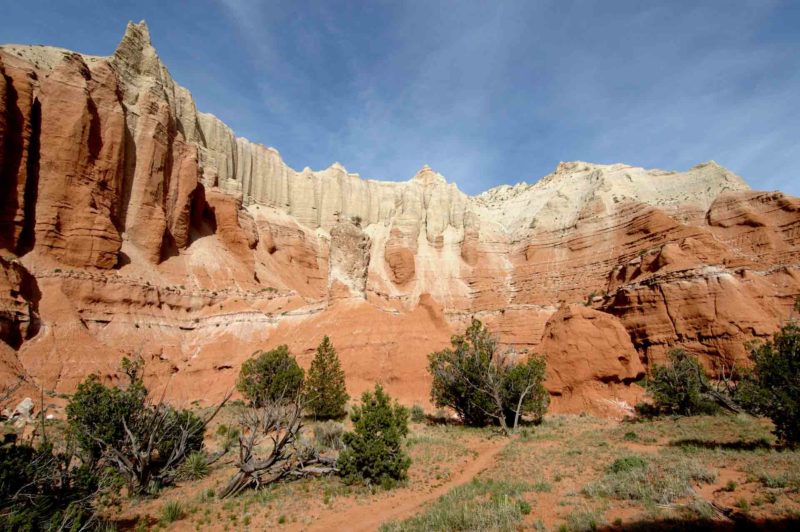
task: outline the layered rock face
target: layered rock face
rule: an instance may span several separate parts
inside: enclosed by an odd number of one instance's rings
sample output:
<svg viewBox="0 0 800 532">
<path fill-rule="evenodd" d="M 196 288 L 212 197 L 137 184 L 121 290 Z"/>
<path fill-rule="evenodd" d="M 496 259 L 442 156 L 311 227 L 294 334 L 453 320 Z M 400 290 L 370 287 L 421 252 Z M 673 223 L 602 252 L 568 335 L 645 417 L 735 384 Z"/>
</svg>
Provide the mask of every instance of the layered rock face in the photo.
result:
<svg viewBox="0 0 800 532">
<path fill-rule="evenodd" d="M 114 382 L 122 355 L 143 355 L 149 382 L 175 401 L 214 400 L 231 388 L 240 365 L 253 351 L 288 343 L 302 364 L 308 364 L 322 335 L 330 334 L 344 363 L 353 397 L 377 381 L 407 403 L 428 401 L 427 353 L 442 347 L 475 316 L 485 321 L 506 345 L 543 353 L 548 359 L 548 385 L 556 411 L 624 412 L 642 393 L 634 383 L 671 348 L 681 346 L 700 356 L 709 370 L 747 361 L 743 342 L 767 337 L 788 317 L 800 287 L 800 200 L 777 193 L 754 192 L 737 176 L 711 161 L 679 173 L 616 165 L 565 163 L 533 185 L 502 186 L 471 198 L 426 165 L 406 183 L 365 180 L 336 164 L 320 171 L 290 169 L 275 150 L 238 137 L 215 116 L 196 111 L 190 92 L 175 83 L 153 49 L 145 24 L 130 24 L 117 50 L 110 57 L 93 57 L 51 47 L 0 46 L 0 275 L 1 379 L 7 382 L 20 377 L 46 390 L 69 393 L 91 371 Z"/>
</svg>

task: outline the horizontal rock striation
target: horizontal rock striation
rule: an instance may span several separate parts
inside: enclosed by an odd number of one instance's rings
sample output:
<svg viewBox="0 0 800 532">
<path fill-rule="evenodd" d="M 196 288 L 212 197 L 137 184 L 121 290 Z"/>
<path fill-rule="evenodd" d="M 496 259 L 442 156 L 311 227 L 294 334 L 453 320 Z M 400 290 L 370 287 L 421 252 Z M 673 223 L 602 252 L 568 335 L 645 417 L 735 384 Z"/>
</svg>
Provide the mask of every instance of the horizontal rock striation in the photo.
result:
<svg viewBox="0 0 800 532">
<path fill-rule="evenodd" d="M 305 365 L 320 337 L 330 334 L 343 360 L 352 397 L 378 380 L 407 403 L 427 401 L 426 354 L 441 347 L 474 316 L 484 320 L 506 346 L 543 353 L 549 361 L 548 385 L 555 410 L 619 414 L 642 394 L 632 382 L 678 345 L 698 355 L 710 371 L 747 361 L 743 342 L 767 337 L 789 316 L 800 289 L 800 200 L 775 192 L 753 192 L 741 178 L 711 161 L 680 173 L 618 165 L 565 162 L 536 183 L 498 187 L 471 198 L 427 165 L 405 183 L 364 180 L 336 163 L 325 169 L 296 171 L 284 163 L 277 150 L 239 137 L 215 116 L 197 111 L 190 92 L 175 82 L 153 48 L 145 23 L 131 24 L 111 57 L 94 57 L 48 46 L 0 46 L 0 210 L 2 362 L 1 379 L 21 375 L 43 389 L 69 393 L 91 371 L 115 381 L 121 355 L 143 355 L 149 380 L 176 401 L 213 400 L 232 386 L 240 364 L 254 351 L 287 342 Z"/>
</svg>

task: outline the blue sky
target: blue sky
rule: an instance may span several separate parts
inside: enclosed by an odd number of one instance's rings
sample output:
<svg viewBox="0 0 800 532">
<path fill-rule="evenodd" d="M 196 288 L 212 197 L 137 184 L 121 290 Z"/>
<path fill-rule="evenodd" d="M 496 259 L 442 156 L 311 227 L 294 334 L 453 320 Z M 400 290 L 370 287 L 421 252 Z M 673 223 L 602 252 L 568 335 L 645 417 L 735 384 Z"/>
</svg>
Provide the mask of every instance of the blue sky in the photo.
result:
<svg viewBox="0 0 800 532">
<path fill-rule="evenodd" d="M 742 175 L 754 188 L 800 194 L 800 1 L 690 1 L 474 1 L 253 2 L 244 0 L 160 1 L 72 1 L 0 0 L 0 42 L 50 44 L 106 56 L 114 50 L 128 20 L 147 20 L 155 47 L 177 81 L 192 90 L 199 109 L 219 116 L 240 135 L 277 148 L 291 167 L 321 169 L 336 161 L 370 179 L 406 180 L 425 162 L 472 194 L 499 184 L 536 181 L 565 159 L 683 170 L 710 158 Z"/>
</svg>

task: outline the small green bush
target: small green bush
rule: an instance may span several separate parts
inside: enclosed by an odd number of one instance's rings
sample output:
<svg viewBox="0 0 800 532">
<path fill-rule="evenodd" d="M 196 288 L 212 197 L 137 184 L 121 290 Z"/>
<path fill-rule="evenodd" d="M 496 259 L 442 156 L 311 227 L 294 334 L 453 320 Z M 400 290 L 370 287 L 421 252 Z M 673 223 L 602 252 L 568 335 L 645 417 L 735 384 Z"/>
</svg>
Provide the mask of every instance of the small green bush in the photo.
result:
<svg viewBox="0 0 800 532">
<path fill-rule="evenodd" d="M 426 416 L 423 408 L 420 405 L 416 404 L 411 407 L 410 413 L 410 417 L 412 422 L 417 423 L 422 423 L 426 421 Z"/>
<path fill-rule="evenodd" d="M 631 431 L 624 433 L 624 440 L 629 441 L 634 441 L 638 440 L 638 434 L 635 432 Z"/>
<path fill-rule="evenodd" d="M 518 501 L 518 506 L 520 510 L 520 512 L 524 515 L 528 515 L 531 513 L 532 509 L 531 505 L 527 501 L 521 500 Z"/>
<path fill-rule="evenodd" d="M 253 406 L 260 407 L 269 401 L 280 401 L 293 399 L 302 390 L 304 378 L 304 372 L 290 353 L 287 345 L 282 345 L 272 350 L 257 352 L 242 365 L 236 387 Z"/>
<path fill-rule="evenodd" d="M 736 505 L 741 511 L 746 512 L 750 510 L 750 505 L 746 498 L 742 497 L 736 501 Z"/>
<path fill-rule="evenodd" d="M 647 461 L 643 458 L 639 456 L 627 456 L 616 460 L 609 466 L 608 471 L 612 473 L 616 473 L 628 471 L 635 469 L 647 467 Z"/>
<path fill-rule="evenodd" d="M 380 385 L 376 385 L 374 393 L 364 392 L 361 399 L 361 405 L 354 407 L 351 417 L 354 427 L 353 432 L 346 432 L 343 437 L 345 448 L 341 453 L 338 460 L 338 466 L 345 481 L 349 483 L 362 482 L 369 484 L 378 484 L 387 488 L 394 486 L 397 481 L 405 479 L 411 460 L 403 449 L 403 441 L 408 432 L 408 411 L 398 403 L 393 403 Z"/>
<path fill-rule="evenodd" d="M 125 389 L 104 386 L 96 375 L 91 375 L 81 383 L 65 409 L 71 434 L 75 437 L 89 467 L 95 468 L 100 463 L 111 464 L 125 479 L 131 493 L 149 493 L 174 480 L 174 474 L 186 455 L 203 448 L 205 423 L 190 410 L 177 410 L 165 404 L 151 404 L 147 402 L 147 389 L 143 386 L 142 373 L 143 363 L 141 358 L 132 361 L 126 358 L 121 362 L 130 382 Z M 110 460 L 99 460 L 114 455 Z"/>
</svg>

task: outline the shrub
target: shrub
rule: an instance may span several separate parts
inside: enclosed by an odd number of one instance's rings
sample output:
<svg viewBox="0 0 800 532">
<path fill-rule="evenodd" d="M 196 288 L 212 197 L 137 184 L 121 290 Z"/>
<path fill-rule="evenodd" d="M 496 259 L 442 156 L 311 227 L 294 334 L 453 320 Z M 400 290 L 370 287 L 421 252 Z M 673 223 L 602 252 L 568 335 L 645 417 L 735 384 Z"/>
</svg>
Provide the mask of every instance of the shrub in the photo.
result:
<svg viewBox="0 0 800 532">
<path fill-rule="evenodd" d="M 498 423 L 505 428 L 509 425 L 515 427 L 519 417 L 526 414 L 532 416 L 536 422 L 540 420 L 546 409 L 549 397 L 543 385 L 545 370 L 545 362 L 541 357 L 531 356 L 525 363 L 517 363 L 508 356 L 501 355 L 498 351 L 497 343 L 488 330 L 479 320 L 473 319 L 465 334 L 453 336 L 451 340 L 451 348 L 429 354 L 429 371 L 433 378 L 431 397 L 436 407 L 450 407 L 467 426 L 484 426 L 492 422 Z"/>
<path fill-rule="evenodd" d="M 269 351 L 256 352 L 242 366 L 237 384 L 237 388 L 250 402 L 252 406 L 261 407 L 267 402 L 271 402 L 291 399 L 300 393 L 303 385 L 304 373 L 290 353 L 286 344 Z"/>
<path fill-rule="evenodd" d="M 397 403 L 392 404 L 391 398 L 384 391 L 380 385 L 376 385 L 374 393 L 364 392 L 361 399 L 361 406 L 354 406 L 351 417 L 354 427 L 354 431 L 345 433 L 343 438 L 345 446 L 338 460 L 338 466 L 346 482 L 352 483 L 361 481 L 370 484 L 379 484 L 385 487 L 392 487 L 396 482 L 405 478 L 411 461 L 402 448 L 403 440 L 408 432 L 408 411 Z"/>
<path fill-rule="evenodd" d="M 44 444 L 38 448 L 24 444 L 0 446 L 0 530 L 77 530 L 87 526 L 93 517 L 92 501 L 98 487 L 97 478 L 86 464 L 78 466 L 70 453 L 54 453 L 52 445 Z"/>
<path fill-rule="evenodd" d="M 639 468 L 643 468 L 647 467 L 647 463 L 644 458 L 637 456 L 627 456 L 616 460 L 609 466 L 608 471 L 612 473 L 617 473 Z"/>
<path fill-rule="evenodd" d="M 325 336 L 317 348 L 315 356 L 309 369 L 306 389 L 308 396 L 307 405 L 314 417 L 323 419 L 342 418 L 346 413 L 344 408 L 349 397 L 346 392 L 345 375 L 335 350 L 328 336 Z"/>
<path fill-rule="evenodd" d="M 123 369 L 129 380 L 127 388 L 107 387 L 101 383 L 98 376 L 93 374 L 80 384 L 66 407 L 67 420 L 79 446 L 86 452 L 89 462 L 93 462 L 100 457 L 103 443 L 120 447 L 126 436 L 122 419 L 130 421 L 141 415 L 145 407 L 147 391 L 143 384 L 140 373 L 142 364 L 140 359 L 133 361 L 126 358 L 123 361 Z"/>
<path fill-rule="evenodd" d="M 144 417 L 157 416 L 156 412 L 160 412 L 159 417 L 163 419 L 163 431 L 156 447 L 158 454 L 166 456 L 181 444 L 181 439 L 185 437 L 185 444 L 188 451 L 187 456 L 193 452 L 199 451 L 204 445 L 205 422 L 190 410 L 179 410 L 161 405 L 161 408 L 148 408 Z"/>
<path fill-rule="evenodd" d="M 332 421 L 326 421 L 326 422 L 319 424 L 314 427 L 314 436 L 316 441 L 321 447 L 336 450 L 341 450 L 344 445 L 343 440 L 344 428 L 343 424 Z"/>
<path fill-rule="evenodd" d="M 410 411 L 410 418 L 412 422 L 417 423 L 422 423 L 426 421 L 426 418 L 424 410 L 420 405 L 414 404 Z"/>
<path fill-rule="evenodd" d="M 647 383 L 647 390 L 652 395 L 656 408 L 662 413 L 686 415 L 696 415 L 702 413 L 711 413 L 714 409 L 714 404 L 704 398 L 702 393 L 708 386 L 704 372 L 697 359 L 681 349 L 673 349 L 668 354 L 669 360 L 666 366 L 654 365 L 651 375 Z"/>
<path fill-rule="evenodd" d="M 775 432 L 779 439 L 793 446 L 800 443 L 800 327 L 792 321 L 774 335 L 772 341 L 751 348 L 750 358 L 753 362 L 752 372 L 744 378 L 737 388 L 737 399 L 744 403 L 750 411 L 768 416 L 775 426 Z"/>
<path fill-rule="evenodd" d="M 190 411 L 175 409 L 163 404 L 152 405 L 146 402 L 147 392 L 141 377 L 142 360 L 132 361 L 126 358 L 121 364 L 130 381 L 126 389 L 105 387 L 94 374 L 81 383 L 66 408 L 69 426 L 88 459 L 88 464 L 95 468 L 110 466 L 125 478 L 131 493 L 145 493 L 172 482 L 179 466 L 189 454 L 202 448 L 205 426 L 210 419 L 202 420 Z"/>
</svg>

